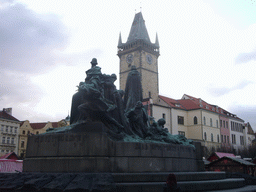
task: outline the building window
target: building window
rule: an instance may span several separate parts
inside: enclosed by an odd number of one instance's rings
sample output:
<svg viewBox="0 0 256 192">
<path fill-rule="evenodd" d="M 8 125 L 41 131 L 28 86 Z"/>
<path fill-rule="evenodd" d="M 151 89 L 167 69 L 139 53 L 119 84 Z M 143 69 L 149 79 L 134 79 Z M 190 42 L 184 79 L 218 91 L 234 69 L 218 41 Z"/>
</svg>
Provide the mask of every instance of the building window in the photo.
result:
<svg viewBox="0 0 256 192">
<path fill-rule="evenodd" d="M 28 131 L 28 136 L 30 133 L 30 131 Z"/>
<path fill-rule="evenodd" d="M 207 141 L 207 135 L 205 131 L 204 134 L 204 140 Z"/>
<path fill-rule="evenodd" d="M 4 125 L 1 125 L 1 132 L 5 131 L 4 130 Z"/>
<path fill-rule="evenodd" d="M 5 144 L 5 137 L 3 137 L 2 140 L 2 144 Z"/>
<path fill-rule="evenodd" d="M 219 139 L 219 135 L 217 135 L 217 142 L 219 143 L 220 142 Z"/>
<path fill-rule="evenodd" d="M 240 144 L 243 145 L 244 145 L 244 137 L 242 136 L 240 136 Z"/>
<path fill-rule="evenodd" d="M 11 144 L 14 144 L 14 138 L 11 139 Z"/>
<path fill-rule="evenodd" d="M 220 120 L 220 127 L 222 127 L 222 120 Z"/>
<path fill-rule="evenodd" d="M 228 121 L 226 121 L 226 128 L 228 128 Z"/>
<path fill-rule="evenodd" d="M 206 125 L 206 120 L 205 115 L 203 119 L 204 121 L 204 125 Z"/>
<path fill-rule="evenodd" d="M 10 127 L 10 131 L 12 134 L 13 130 L 13 127 Z"/>
<path fill-rule="evenodd" d="M 183 131 L 178 131 L 178 135 L 181 135 L 185 136 L 185 132 Z"/>
<path fill-rule="evenodd" d="M 223 143 L 223 135 L 221 135 L 221 143 Z"/>
<path fill-rule="evenodd" d="M 197 124 L 197 117 L 195 115 L 194 120 L 194 124 Z"/>
<path fill-rule="evenodd" d="M 25 134 L 25 130 L 23 130 L 23 134 Z"/>
<path fill-rule="evenodd" d="M 21 141 L 21 148 L 24 148 L 25 142 L 26 141 Z"/>
<path fill-rule="evenodd" d="M 10 137 L 7 137 L 7 144 L 11 143 L 10 142 Z"/>
<path fill-rule="evenodd" d="M 182 116 L 178 116 L 178 124 L 184 125 L 184 117 Z"/>
<path fill-rule="evenodd" d="M 9 153 L 9 150 L 6 150 L 6 153 Z"/>
<path fill-rule="evenodd" d="M 164 112 L 162 115 L 162 118 L 166 119 L 166 114 Z"/>
<path fill-rule="evenodd" d="M 6 132 L 8 132 L 8 126 L 6 126 Z"/>
<path fill-rule="evenodd" d="M 216 120 L 216 126 L 218 129 L 218 120 Z"/>
<path fill-rule="evenodd" d="M 227 142 L 229 145 L 229 136 L 227 136 Z"/>
<path fill-rule="evenodd" d="M 212 128 L 212 118 L 210 118 L 210 125 Z"/>
<path fill-rule="evenodd" d="M 214 141 L 213 138 L 213 134 L 211 132 L 211 141 L 213 142 Z"/>
<path fill-rule="evenodd" d="M 36 134 L 39 134 L 39 131 L 37 131 Z"/>
<path fill-rule="evenodd" d="M 226 143 L 226 135 L 224 135 L 224 143 Z"/>
<path fill-rule="evenodd" d="M 236 144 L 236 137 L 235 136 L 237 135 L 233 134 L 232 135 L 232 144 Z"/>
<path fill-rule="evenodd" d="M 17 127 L 15 127 L 14 133 L 17 133 Z"/>
<path fill-rule="evenodd" d="M 225 129 L 225 121 L 223 121 L 223 126 Z"/>
</svg>

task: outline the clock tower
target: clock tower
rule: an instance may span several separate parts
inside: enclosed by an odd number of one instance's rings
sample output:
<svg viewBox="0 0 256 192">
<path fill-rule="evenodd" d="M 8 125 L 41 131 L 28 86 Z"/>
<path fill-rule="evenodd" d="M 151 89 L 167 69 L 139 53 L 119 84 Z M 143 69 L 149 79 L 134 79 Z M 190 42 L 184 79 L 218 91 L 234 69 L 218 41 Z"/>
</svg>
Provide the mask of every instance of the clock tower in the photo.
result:
<svg viewBox="0 0 256 192">
<path fill-rule="evenodd" d="M 157 99 L 159 91 L 158 90 L 158 67 L 159 47 L 158 36 L 156 35 L 155 43 L 151 43 L 145 24 L 141 11 L 140 13 L 135 14 L 134 20 L 132 24 L 130 32 L 126 43 L 122 43 L 121 32 L 119 36 L 118 47 L 118 51 L 117 55 L 119 56 L 120 62 L 120 89 L 125 90 L 126 83 L 127 77 L 132 65 L 136 66 L 137 69 L 141 75 L 141 81 L 143 92 L 143 99 L 150 98 L 154 100 Z"/>
</svg>

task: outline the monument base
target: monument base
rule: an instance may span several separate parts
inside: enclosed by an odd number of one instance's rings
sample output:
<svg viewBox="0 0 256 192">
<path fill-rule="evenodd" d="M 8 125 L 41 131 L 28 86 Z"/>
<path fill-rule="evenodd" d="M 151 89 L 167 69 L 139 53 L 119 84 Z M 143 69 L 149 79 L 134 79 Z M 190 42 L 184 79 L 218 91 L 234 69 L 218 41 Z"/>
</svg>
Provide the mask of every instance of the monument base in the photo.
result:
<svg viewBox="0 0 256 192">
<path fill-rule="evenodd" d="M 190 146 L 159 143 L 124 142 L 111 140 L 106 133 L 104 124 L 98 122 L 86 124 L 81 130 L 81 126 L 66 133 L 52 133 L 41 135 L 36 135 L 28 137 L 28 144 L 26 158 L 23 163 L 23 172 L 53 172 L 57 173 L 64 172 L 105 172 L 120 173 L 153 172 L 183 172 L 200 171 L 202 160 L 199 147 L 194 148 Z"/>
</svg>

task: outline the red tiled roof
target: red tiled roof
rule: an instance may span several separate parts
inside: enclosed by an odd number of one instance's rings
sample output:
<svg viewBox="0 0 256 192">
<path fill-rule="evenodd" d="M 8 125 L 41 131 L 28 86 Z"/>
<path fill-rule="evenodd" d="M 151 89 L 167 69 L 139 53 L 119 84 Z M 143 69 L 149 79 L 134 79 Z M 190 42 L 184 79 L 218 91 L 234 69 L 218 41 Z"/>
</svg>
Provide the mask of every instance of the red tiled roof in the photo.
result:
<svg viewBox="0 0 256 192">
<path fill-rule="evenodd" d="M 184 107 L 180 106 L 179 107 L 180 103 L 176 100 L 174 100 L 174 99 L 159 95 L 159 99 L 160 98 L 164 101 L 170 106 L 174 108 L 179 108 L 184 109 Z"/>
<path fill-rule="evenodd" d="M 186 99 L 182 99 L 184 100 L 178 100 L 179 102 L 185 109 L 190 110 L 195 109 L 199 109 L 200 108 L 199 105 L 198 105 L 194 102 L 192 100 Z"/>
<path fill-rule="evenodd" d="M 41 129 L 45 127 L 47 123 L 30 123 L 30 124 L 33 129 Z"/>
<path fill-rule="evenodd" d="M 163 96 L 159 95 L 159 99 L 160 98 L 167 103 L 170 107 L 174 108 L 178 108 L 188 110 L 202 109 L 216 113 L 230 117 L 231 117 L 242 121 L 244 121 L 235 115 L 227 111 L 222 108 L 215 105 L 212 105 L 199 98 L 196 98 L 185 94 L 183 95 L 187 97 L 190 99 L 183 99 L 177 100 Z"/>
<path fill-rule="evenodd" d="M 58 126 L 58 122 L 52 122 L 52 124 L 53 128 L 57 128 Z"/>
<path fill-rule="evenodd" d="M 190 98 L 190 100 L 191 100 L 198 106 L 197 108 L 193 108 L 193 107 L 191 104 L 190 107 L 191 107 L 190 110 L 193 109 L 202 108 L 203 109 L 217 113 L 223 115 L 227 116 L 243 121 L 242 119 L 231 113 L 227 111 L 222 108 L 215 105 L 210 104 L 202 100 L 203 99 L 193 97 L 186 94 L 183 94 L 186 96 Z M 217 110 L 218 107 L 218 112 Z M 185 98 L 184 100 L 186 100 Z"/>
<path fill-rule="evenodd" d="M 14 117 L 11 115 L 10 115 L 4 111 L 0 111 L 0 118 L 11 120 L 16 121 L 20 121 Z"/>
<path fill-rule="evenodd" d="M 11 152 L 7 154 L 0 157 L 0 159 L 14 159 L 18 160 L 18 158 L 16 154 L 14 153 L 16 152 Z"/>
</svg>

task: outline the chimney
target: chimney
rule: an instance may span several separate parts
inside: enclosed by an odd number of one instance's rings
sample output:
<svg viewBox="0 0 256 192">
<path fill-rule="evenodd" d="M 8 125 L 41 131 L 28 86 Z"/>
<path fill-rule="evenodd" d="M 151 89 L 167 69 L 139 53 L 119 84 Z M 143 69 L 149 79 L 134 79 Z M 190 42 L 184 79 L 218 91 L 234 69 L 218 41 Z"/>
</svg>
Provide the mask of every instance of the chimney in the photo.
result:
<svg viewBox="0 0 256 192">
<path fill-rule="evenodd" d="M 12 108 L 3 108 L 3 111 L 10 115 L 12 115 Z"/>
</svg>

